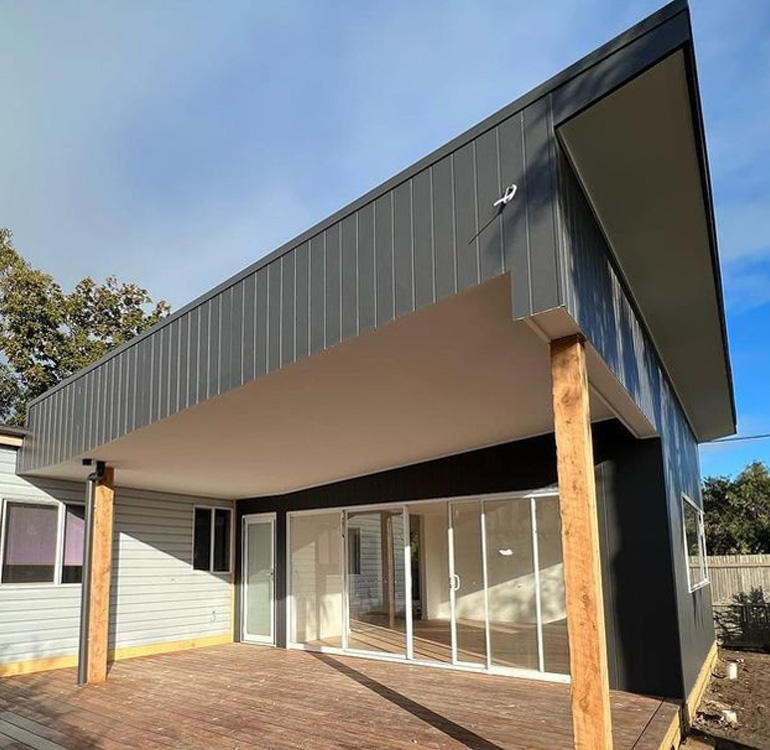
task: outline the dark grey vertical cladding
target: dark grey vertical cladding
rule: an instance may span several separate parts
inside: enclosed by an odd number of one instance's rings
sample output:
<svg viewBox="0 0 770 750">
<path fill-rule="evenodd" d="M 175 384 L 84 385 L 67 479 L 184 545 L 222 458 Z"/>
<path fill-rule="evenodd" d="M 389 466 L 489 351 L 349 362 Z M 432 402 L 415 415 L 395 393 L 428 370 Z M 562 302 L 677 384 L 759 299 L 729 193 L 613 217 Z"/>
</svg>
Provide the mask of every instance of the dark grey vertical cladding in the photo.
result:
<svg viewBox="0 0 770 750">
<path fill-rule="evenodd" d="M 514 318 L 525 317 L 531 313 L 532 307 L 529 263 L 528 214 L 527 208 L 528 198 L 527 176 L 525 168 L 523 133 L 523 114 L 517 114 L 501 123 L 498 128 L 501 180 L 504 187 L 514 183 L 517 187 L 517 195 L 501 212 L 504 260 L 504 268 L 511 273 L 512 310 Z"/>
<path fill-rule="evenodd" d="M 669 544 L 666 488 L 660 439 L 636 440 L 618 423 L 609 423 L 594 430 L 594 455 L 596 466 L 597 495 L 600 529 L 608 650 L 614 657 L 611 661 L 611 684 L 633 686 L 633 692 L 676 698 L 684 696 L 677 638 L 678 630 L 675 587 Z M 646 643 L 646 653 L 638 650 L 638 643 Z"/>
<path fill-rule="evenodd" d="M 264 375 L 267 371 L 268 333 L 268 266 L 259 270 L 256 275 L 255 286 L 256 301 L 255 336 L 255 366 L 256 376 Z"/>
<path fill-rule="evenodd" d="M 577 181 L 565 160 L 559 160 L 559 189 L 560 209 L 567 260 L 566 297 L 568 307 L 591 343 L 661 436 L 667 507 L 668 554 L 676 590 L 683 695 L 691 689 L 714 637 L 708 588 L 689 593 L 682 528 L 681 493 L 686 493 L 700 503 L 700 483 L 697 444 L 678 401 L 658 360 L 648 335 L 614 269 L 609 248 Z"/>
<path fill-rule="evenodd" d="M 542 311 L 561 304 L 556 227 L 556 180 L 555 137 L 552 123 L 550 103 L 551 99 L 549 95 L 538 100 L 523 111 L 526 181 L 527 223 L 529 238 L 532 312 Z"/>
<path fill-rule="evenodd" d="M 199 362 L 200 357 L 199 334 L 201 308 L 194 308 L 189 313 L 189 336 L 188 345 L 189 349 L 188 360 L 188 380 L 187 399 L 188 407 L 198 402 Z"/>
<path fill-rule="evenodd" d="M 311 239 L 310 244 L 310 353 L 316 353 L 323 350 L 325 345 L 325 299 L 326 291 L 324 234 L 319 234 Z"/>
<path fill-rule="evenodd" d="M 137 355 L 135 372 L 136 378 L 136 406 L 134 418 L 134 430 L 147 425 L 149 420 L 149 382 L 143 374 L 147 373 L 150 362 L 150 339 L 146 338 L 137 343 Z M 94 371 L 90 371 L 87 376 L 88 380 L 88 386 L 89 414 L 93 409 L 93 380 L 91 376 Z"/>
<path fill-rule="evenodd" d="M 279 260 L 268 265 L 267 284 L 268 318 L 267 325 L 267 369 L 270 373 L 280 368 L 281 330 L 281 262 Z"/>
<path fill-rule="evenodd" d="M 177 410 L 180 411 L 187 408 L 189 404 L 188 397 L 189 381 L 190 359 L 190 313 L 186 313 L 179 321 L 179 357 Z"/>
<path fill-rule="evenodd" d="M 295 344 L 296 358 L 300 359 L 308 355 L 310 351 L 309 342 L 309 310 L 310 298 L 309 269 L 309 243 L 305 242 L 296 250 L 295 273 L 295 313 L 296 317 L 295 334 Z"/>
<path fill-rule="evenodd" d="M 251 274 L 243 280 L 243 320 L 242 343 L 242 382 L 247 382 L 255 378 L 255 332 L 256 300 L 256 274 Z"/>
<path fill-rule="evenodd" d="M 233 286 L 218 294 L 220 302 L 219 306 L 220 312 L 219 332 L 220 346 L 218 361 L 218 375 L 217 386 L 213 394 L 219 394 L 224 390 L 232 387 L 233 376 L 232 337 L 233 309 Z"/>
<path fill-rule="evenodd" d="M 376 321 L 375 257 L 375 243 L 374 206 L 370 203 L 362 208 L 357 214 L 358 220 L 358 288 L 357 292 L 358 308 L 358 329 L 361 334 L 375 327 Z"/>
<path fill-rule="evenodd" d="M 160 359 L 157 366 L 158 374 L 158 404 L 157 413 L 155 417 L 156 420 L 166 418 L 169 413 L 169 391 L 171 372 L 171 356 L 170 335 L 171 327 L 167 325 L 161 329 L 159 338 L 161 342 Z"/>
<path fill-rule="evenodd" d="M 328 228 L 325 233 L 325 263 L 326 285 L 325 304 L 326 328 L 325 345 L 329 347 L 334 345 L 340 341 L 341 329 L 341 235 L 339 222 Z"/>
<path fill-rule="evenodd" d="M 419 308 L 432 303 L 434 299 L 433 217 L 431 186 L 431 169 L 420 171 L 411 181 L 412 187 L 413 252 L 414 284 L 415 307 Z"/>
<path fill-rule="evenodd" d="M 244 293 L 248 277 L 233 286 L 232 293 L 231 317 L 229 325 L 222 325 L 223 335 L 229 337 L 229 344 L 230 356 L 227 365 L 227 378 L 222 381 L 222 391 L 241 385 L 243 381 L 242 365 L 243 349 L 244 305 Z M 223 359 L 223 369 L 226 363 Z"/>
<path fill-rule="evenodd" d="M 437 163 L 431 168 L 432 180 L 433 216 L 435 256 L 435 288 L 437 301 L 457 292 L 457 244 L 454 219 L 454 201 L 452 156 L 450 155 Z"/>
<path fill-rule="evenodd" d="M 126 399 L 125 410 L 125 432 L 133 431 L 135 427 L 137 396 L 137 359 L 138 345 L 133 345 L 127 350 L 126 375 L 124 387 L 124 398 Z M 85 451 L 86 444 L 84 439 L 82 447 Z M 85 388 L 84 390 L 84 401 L 85 399 Z"/>
<path fill-rule="evenodd" d="M 476 237 L 478 229 L 477 220 L 475 160 L 475 143 L 471 143 L 457 150 L 453 156 L 455 227 L 457 242 L 457 283 L 459 291 L 479 282 L 478 238 Z"/>
<path fill-rule="evenodd" d="M 494 128 L 481 135 L 476 141 L 476 179 L 479 233 L 478 240 L 479 263 L 481 281 L 488 280 L 502 273 L 503 263 L 501 223 L 502 208 L 493 204 L 500 198 L 502 191 L 498 142 L 498 128 Z"/>
<path fill-rule="evenodd" d="M 181 325 L 184 321 L 184 318 L 172 321 L 168 326 L 169 332 L 169 357 L 168 402 L 167 415 L 175 414 L 179 408 L 178 402 L 179 398 L 180 350 L 181 337 L 180 332 Z"/>
<path fill-rule="evenodd" d="M 342 221 L 341 236 L 342 247 L 341 284 L 342 314 L 342 330 L 341 335 L 343 340 L 356 335 L 358 331 L 357 320 L 358 316 L 357 259 L 357 214 L 351 214 Z"/>
<path fill-rule="evenodd" d="M 393 210 L 394 220 L 393 225 L 395 312 L 395 318 L 408 313 L 414 309 L 413 250 L 412 213 L 412 189 L 410 180 L 396 187 L 393 193 Z"/>
<path fill-rule="evenodd" d="M 210 303 L 206 302 L 199 307 L 198 324 L 198 340 L 197 363 L 198 376 L 197 379 L 197 392 L 194 399 L 194 403 L 199 403 L 207 399 L 208 395 L 209 371 L 210 337 Z"/>
<path fill-rule="evenodd" d="M 209 377 L 207 399 L 216 396 L 220 391 L 219 377 L 220 369 L 220 360 L 222 339 L 221 318 L 221 307 L 222 299 L 219 294 L 210 300 L 209 305 L 209 355 L 208 359 L 209 365 Z"/>
<path fill-rule="evenodd" d="M 293 363 L 295 358 L 295 251 L 290 251 L 281 258 L 282 269 L 281 274 L 281 365 L 284 366 Z"/>
<path fill-rule="evenodd" d="M 375 236 L 376 311 L 376 325 L 379 326 L 394 319 L 393 239 L 393 216 L 392 193 L 388 193 L 375 201 L 374 206 Z"/>
</svg>

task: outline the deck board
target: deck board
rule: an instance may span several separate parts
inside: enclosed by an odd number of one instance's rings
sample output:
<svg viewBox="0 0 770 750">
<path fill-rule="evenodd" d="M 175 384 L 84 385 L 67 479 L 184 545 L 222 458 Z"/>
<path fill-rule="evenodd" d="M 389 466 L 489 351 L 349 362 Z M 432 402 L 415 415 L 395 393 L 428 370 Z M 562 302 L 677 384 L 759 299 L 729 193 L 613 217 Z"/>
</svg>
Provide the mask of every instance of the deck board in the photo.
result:
<svg viewBox="0 0 770 750">
<path fill-rule="evenodd" d="M 341 749 L 366 748 L 471 748 L 475 750 L 570 750 L 572 743 L 569 691 L 566 685 L 353 658 L 234 644 L 123 661 L 112 665 L 106 684 L 77 687 L 74 668 L 0 679 L 0 748 L 202 748 Z M 677 706 L 656 699 L 622 693 L 612 693 L 615 750 L 656 750 Z"/>
</svg>

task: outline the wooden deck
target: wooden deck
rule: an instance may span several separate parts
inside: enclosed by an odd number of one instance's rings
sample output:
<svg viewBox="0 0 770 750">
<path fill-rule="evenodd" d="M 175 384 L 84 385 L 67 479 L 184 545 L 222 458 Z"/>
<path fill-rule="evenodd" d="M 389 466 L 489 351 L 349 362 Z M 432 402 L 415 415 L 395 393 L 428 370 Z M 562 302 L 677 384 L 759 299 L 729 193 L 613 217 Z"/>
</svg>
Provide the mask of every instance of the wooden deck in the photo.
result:
<svg viewBox="0 0 770 750">
<path fill-rule="evenodd" d="M 74 668 L 0 679 L 0 748 L 186 748 L 314 748 L 439 748 L 571 750 L 572 744 L 568 686 L 563 685 L 361 659 L 234 644 L 124 661 L 112 665 L 107 684 L 78 688 Z M 677 708 L 672 703 L 621 693 L 612 694 L 615 750 L 657 750 Z"/>
</svg>

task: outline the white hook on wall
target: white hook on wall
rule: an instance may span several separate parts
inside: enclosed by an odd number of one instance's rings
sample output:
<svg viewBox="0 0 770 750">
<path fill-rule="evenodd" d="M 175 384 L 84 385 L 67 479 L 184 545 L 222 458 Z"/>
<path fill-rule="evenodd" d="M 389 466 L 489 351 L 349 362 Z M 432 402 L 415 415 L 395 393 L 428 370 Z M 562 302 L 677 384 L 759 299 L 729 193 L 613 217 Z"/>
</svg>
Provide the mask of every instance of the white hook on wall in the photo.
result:
<svg viewBox="0 0 770 750">
<path fill-rule="evenodd" d="M 502 197 L 495 201 L 493 205 L 495 207 L 500 206 L 504 206 L 512 200 L 515 195 L 517 191 L 517 184 L 512 184 L 506 188 L 504 193 Z"/>
</svg>

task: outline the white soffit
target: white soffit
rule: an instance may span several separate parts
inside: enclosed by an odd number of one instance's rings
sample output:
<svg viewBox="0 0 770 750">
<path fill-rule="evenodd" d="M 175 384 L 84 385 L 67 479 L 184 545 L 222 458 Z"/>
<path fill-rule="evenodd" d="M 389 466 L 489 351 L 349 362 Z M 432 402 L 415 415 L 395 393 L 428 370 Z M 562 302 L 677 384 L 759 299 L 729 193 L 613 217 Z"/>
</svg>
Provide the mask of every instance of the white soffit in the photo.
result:
<svg viewBox="0 0 770 750">
<path fill-rule="evenodd" d="M 721 301 L 713 265 L 708 216 L 696 145 L 684 57 L 680 50 L 559 127 L 559 134 L 620 266 L 699 441 L 734 433 L 735 428 L 729 368 L 720 312 Z"/>
<path fill-rule="evenodd" d="M 373 331 L 112 442 L 91 455 L 114 465 L 118 485 L 216 497 L 245 497 L 281 493 L 553 431 L 549 346 L 527 324 L 511 320 L 510 278 L 505 275 Z M 85 471 L 78 460 L 46 469 L 46 476 L 82 479 Z M 614 416 L 602 399 L 592 399 L 592 415 L 595 422 Z"/>
</svg>

